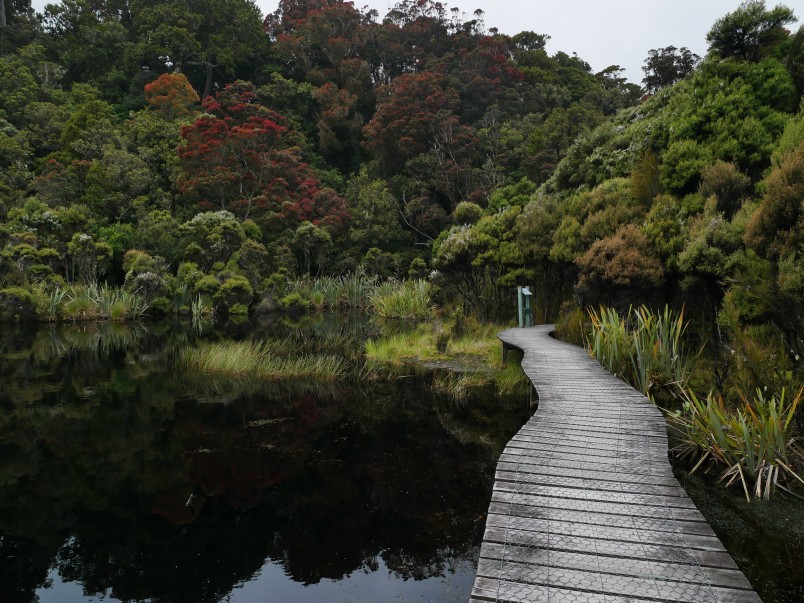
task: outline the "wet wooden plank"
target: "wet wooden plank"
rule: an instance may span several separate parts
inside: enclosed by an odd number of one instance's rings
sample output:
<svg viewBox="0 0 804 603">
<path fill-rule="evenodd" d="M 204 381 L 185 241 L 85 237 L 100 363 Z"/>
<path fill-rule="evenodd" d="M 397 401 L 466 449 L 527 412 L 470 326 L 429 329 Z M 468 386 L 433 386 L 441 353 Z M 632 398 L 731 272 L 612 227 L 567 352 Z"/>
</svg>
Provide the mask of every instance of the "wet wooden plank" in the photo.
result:
<svg viewBox="0 0 804 603">
<path fill-rule="evenodd" d="M 506 346 L 524 352 L 522 366 L 539 394 L 539 410 L 507 445 L 499 461 L 471 601 L 549 602 L 554 603 L 671 601 L 681 603 L 753 603 L 761 601 L 673 475 L 668 459 L 666 426 L 660 411 L 634 389 L 612 376 L 580 348 L 549 338 L 550 326 L 506 330 L 499 335 Z"/>
</svg>

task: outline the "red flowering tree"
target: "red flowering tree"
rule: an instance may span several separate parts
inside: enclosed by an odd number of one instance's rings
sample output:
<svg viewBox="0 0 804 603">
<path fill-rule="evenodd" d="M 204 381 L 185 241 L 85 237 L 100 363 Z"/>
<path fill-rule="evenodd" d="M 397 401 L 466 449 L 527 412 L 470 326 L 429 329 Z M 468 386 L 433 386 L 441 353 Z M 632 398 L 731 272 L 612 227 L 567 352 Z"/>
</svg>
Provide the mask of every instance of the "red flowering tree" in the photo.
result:
<svg viewBox="0 0 804 603">
<path fill-rule="evenodd" d="M 380 90 L 376 112 L 373 118 L 363 129 L 365 144 L 388 174 L 396 172 L 410 159 L 431 149 L 436 129 L 441 122 L 459 108 L 458 92 L 448 87 L 443 75 L 428 71 L 420 73 L 400 76 Z"/>
<path fill-rule="evenodd" d="M 198 95 L 184 75 L 180 73 L 161 74 L 158 79 L 148 84 L 144 88 L 145 98 L 150 107 L 161 114 L 167 119 L 183 118 L 189 116 L 200 100 Z"/>
<path fill-rule="evenodd" d="M 331 189 L 322 186 L 315 172 L 303 161 L 298 146 L 294 145 L 294 133 L 289 130 L 283 117 L 257 103 L 253 88 L 250 84 L 239 82 L 226 87 L 215 97 L 208 97 L 203 104 L 204 113 L 192 124 L 181 129 L 183 142 L 178 149 L 181 171 L 177 184 L 184 195 L 205 210 L 216 208 L 229 210 L 241 219 L 251 218 L 260 224 L 265 232 L 278 232 L 289 228 L 294 229 L 304 220 L 333 229 L 340 228 L 347 216 L 344 200 Z"/>
</svg>

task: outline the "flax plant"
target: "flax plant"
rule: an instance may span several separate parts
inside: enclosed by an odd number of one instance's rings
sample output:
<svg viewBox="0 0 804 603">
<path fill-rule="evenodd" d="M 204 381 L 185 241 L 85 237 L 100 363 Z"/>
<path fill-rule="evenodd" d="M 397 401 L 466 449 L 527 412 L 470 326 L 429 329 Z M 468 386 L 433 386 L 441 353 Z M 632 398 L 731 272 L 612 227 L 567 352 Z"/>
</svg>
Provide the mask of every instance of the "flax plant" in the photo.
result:
<svg viewBox="0 0 804 603">
<path fill-rule="evenodd" d="M 57 321 L 59 317 L 61 304 L 67 294 L 67 290 L 57 286 L 49 292 L 47 300 L 47 319 L 53 322 Z"/>
<path fill-rule="evenodd" d="M 599 312 L 592 309 L 588 310 L 592 324 L 592 332 L 587 339 L 587 348 L 591 355 L 599 361 L 601 365 L 617 376 L 623 376 L 630 363 L 629 359 L 631 354 L 631 343 L 625 320 L 619 316 L 615 309 L 601 306 Z"/>
<path fill-rule="evenodd" d="M 589 310 L 593 330 L 587 340 L 587 348 L 590 354 L 612 373 L 626 381 L 651 399 L 659 392 L 667 392 L 673 397 L 680 397 L 689 380 L 694 359 L 686 352 L 682 337 L 686 329 L 682 311 L 677 313 L 666 306 L 662 313 L 654 313 L 643 306 L 635 310 L 630 308 L 627 316 L 621 317 L 614 309 L 601 307 L 599 311 Z"/>
<path fill-rule="evenodd" d="M 683 458 L 689 457 L 697 460 L 693 473 L 708 460 L 708 467 L 721 467 L 720 481 L 726 481 L 727 487 L 739 481 L 748 500 L 761 498 L 768 499 L 775 488 L 790 491 L 787 486 L 796 481 L 804 485 L 801 473 L 794 468 L 804 462 L 804 451 L 792 436 L 793 418 L 802 397 L 803 387 L 791 400 L 787 400 L 785 390 L 767 399 L 759 388 L 751 401 L 743 397 L 741 407 L 735 411 L 727 410 L 721 397 L 710 393 L 703 401 L 690 391 L 686 396 L 683 410 L 671 416 L 671 426 L 681 434 L 681 443 L 674 450 Z"/>
<path fill-rule="evenodd" d="M 683 310 L 677 314 L 666 306 L 661 314 L 654 314 L 643 305 L 634 312 L 636 323 L 631 332 L 633 347 L 631 359 L 635 387 L 646 395 L 650 395 L 657 387 L 674 388 L 680 395 L 690 378 L 692 361 L 686 353 L 682 339 L 686 326 L 683 320 Z"/>
</svg>

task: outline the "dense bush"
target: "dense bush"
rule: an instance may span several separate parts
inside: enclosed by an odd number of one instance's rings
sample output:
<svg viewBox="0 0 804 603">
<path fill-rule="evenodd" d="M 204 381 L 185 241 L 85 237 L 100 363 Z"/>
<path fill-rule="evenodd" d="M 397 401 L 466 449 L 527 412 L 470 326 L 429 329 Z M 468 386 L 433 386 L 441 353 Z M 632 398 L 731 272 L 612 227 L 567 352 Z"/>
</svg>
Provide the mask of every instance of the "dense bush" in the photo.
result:
<svg viewBox="0 0 804 603">
<path fill-rule="evenodd" d="M 0 289 L 0 320 L 6 321 L 9 320 L 33 320 L 37 318 L 36 303 L 34 296 L 31 292 L 22 288 L 16 287 L 12 288 Z"/>
</svg>

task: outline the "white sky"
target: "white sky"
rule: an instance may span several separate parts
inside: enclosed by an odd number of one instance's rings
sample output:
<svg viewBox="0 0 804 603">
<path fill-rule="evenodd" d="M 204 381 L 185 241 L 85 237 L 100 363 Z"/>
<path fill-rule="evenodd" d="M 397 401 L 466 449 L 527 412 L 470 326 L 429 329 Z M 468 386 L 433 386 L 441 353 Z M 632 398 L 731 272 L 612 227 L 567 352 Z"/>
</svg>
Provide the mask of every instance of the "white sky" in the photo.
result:
<svg viewBox="0 0 804 603">
<path fill-rule="evenodd" d="M 644 76 L 641 68 L 649 50 L 668 46 L 685 47 L 702 56 L 706 53 L 705 35 L 716 20 L 739 6 L 741 0 L 442 0 L 448 8 L 459 7 L 470 20 L 475 9 L 483 9 L 487 28 L 496 27 L 503 33 L 511 35 L 524 31 L 532 31 L 552 36 L 547 48 L 550 54 L 560 51 L 577 54 L 597 71 L 614 64 L 624 67 L 629 80 L 639 84 Z M 393 6 L 396 0 L 353 0 L 356 7 L 369 6 L 377 10 L 382 18 Z M 804 17 L 804 0 L 782 0 L 783 4 L 793 9 L 800 20 Z M 265 14 L 275 11 L 279 0 L 255 0 Z M 41 11 L 48 0 L 33 0 L 32 5 Z M 768 7 L 775 6 L 779 0 L 765 0 Z"/>
<path fill-rule="evenodd" d="M 473 18 L 472 13 L 478 8 L 484 11 L 486 28 L 495 27 L 503 33 L 511 35 L 524 31 L 533 31 L 551 36 L 547 49 L 550 54 L 561 51 L 571 54 L 575 52 L 597 72 L 614 63 L 626 68 L 625 76 L 634 83 L 640 83 L 644 75 L 641 69 L 650 49 L 669 46 L 686 47 L 703 57 L 706 51 L 705 35 L 717 19 L 739 7 L 740 0 L 442 0 L 448 8 L 457 7 L 466 13 L 466 20 Z M 370 6 L 384 16 L 396 2 L 392 0 L 354 0 L 355 7 Z M 765 0 L 769 8 L 780 2 L 793 9 L 800 21 L 804 15 L 804 0 Z M 278 4 L 278 0 L 255 0 L 265 13 L 274 12 Z"/>
</svg>

